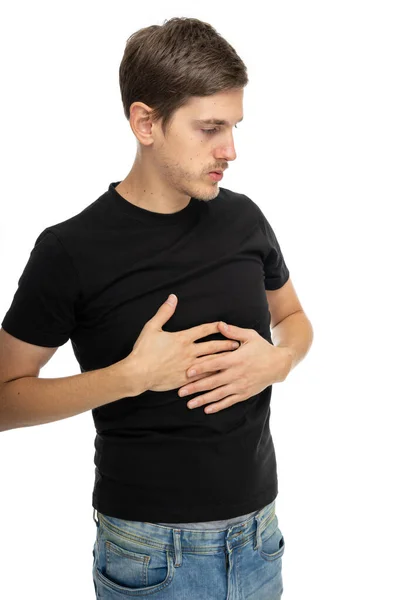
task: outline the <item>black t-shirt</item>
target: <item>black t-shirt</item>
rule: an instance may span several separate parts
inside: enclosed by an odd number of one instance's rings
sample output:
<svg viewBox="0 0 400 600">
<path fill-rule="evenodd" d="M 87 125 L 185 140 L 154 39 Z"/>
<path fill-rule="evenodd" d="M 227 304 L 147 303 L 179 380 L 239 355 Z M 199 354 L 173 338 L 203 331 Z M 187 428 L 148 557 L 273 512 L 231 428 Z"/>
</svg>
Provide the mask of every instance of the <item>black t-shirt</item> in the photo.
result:
<svg viewBox="0 0 400 600">
<path fill-rule="evenodd" d="M 289 279 L 289 272 L 273 230 L 258 205 L 246 196 L 221 187 L 217 197 L 207 202 L 192 198 L 185 208 L 173 214 L 156 213 L 131 204 L 114 189 L 121 182 L 112 182 L 105 193 L 73 217 L 44 229 L 37 239 L 19 281 L 12 303 L 3 320 L 2 327 L 16 338 L 39 346 L 58 347 L 70 340 L 81 372 L 104 368 L 126 357 L 131 351 L 145 323 L 152 318 L 171 292 L 177 295 L 178 303 L 174 314 L 162 328 L 166 331 L 173 332 L 220 320 L 244 328 L 252 328 L 271 343 L 270 318 L 265 290 L 278 289 Z M 204 414 L 204 407 L 188 409 L 187 400 L 203 392 L 180 398 L 177 389 L 163 392 L 147 391 L 138 396 L 120 399 L 91 410 L 96 430 L 92 506 L 102 513 L 122 519 L 153 522 L 194 522 L 227 519 L 257 510 L 274 500 L 278 492 L 275 452 L 269 426 L 272 385 L 260 393 L 213 414 Z M 198 340 L 226 339 L 220 332 Z"/>
</svg>

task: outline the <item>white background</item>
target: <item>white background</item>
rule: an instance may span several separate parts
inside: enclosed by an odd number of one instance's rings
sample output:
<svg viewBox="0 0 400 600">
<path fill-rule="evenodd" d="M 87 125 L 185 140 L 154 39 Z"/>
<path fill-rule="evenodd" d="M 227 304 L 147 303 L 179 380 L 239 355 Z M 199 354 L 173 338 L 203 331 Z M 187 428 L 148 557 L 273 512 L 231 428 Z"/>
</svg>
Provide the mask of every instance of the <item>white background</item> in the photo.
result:
<svg viewBox="0 0 400 600">
<path fill-rule="evenodd" d="M 237 160 L 229 164 L 222 186 L 249 195 L 262 209 L 276 232 L 302 306 L 314 326 L 314 344 L 305 359 L 292 371 L 286 381 L 273 387 L 271 427 L 278 461 L 279 489 L 276 514 L 287 545 L 283 559 L 284 600 L 399 599 L 399 524 L 398 362 L 399 342 L 398 226 L 400 137 L 399 19 L 397 2 L 342 1 L 326 2 L 308 0 L 234 4 L 203 1 L 197 10 L 188 11 L 184 2 L 159 3 L 111 2 L 14 2 L 3 9 L 0 38 L 2 63 L 1 128 L 1 319 L 10 305 L 19 279 L 38 234 L 46 227 L 75 215 L 105 192 L 110 182 L 125 178 L 133 162 L 137 143 L 123 114 L 117 74 L 127 37 L 138 29 L 175 16 L 191 16 L 210 22 L 234 47 L 248 67 L 250 81 L 244 94 L 244 121 L 235 129 Z M 1 597 L 12 600 L 36 596 L 42 600 L 93 599 L 92 550 L 96 533 L 91 502 L 94 479 L 94 427 L 91 412 L 57 422 L 0 433 Z M 39 375 L 48 378 L 81 373 L 69 342 L 61 347 Z"/>
</svg>

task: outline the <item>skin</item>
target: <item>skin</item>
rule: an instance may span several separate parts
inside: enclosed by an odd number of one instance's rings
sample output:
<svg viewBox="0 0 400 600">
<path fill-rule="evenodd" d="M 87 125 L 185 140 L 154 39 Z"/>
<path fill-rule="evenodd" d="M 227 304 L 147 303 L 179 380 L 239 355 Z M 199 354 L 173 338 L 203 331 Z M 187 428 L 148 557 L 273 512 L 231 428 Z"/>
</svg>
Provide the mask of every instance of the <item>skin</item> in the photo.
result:
<svg viewBox="0 0 400 600">
<path fill-rule="evenodd" d="M 133 204 L 157 213 L 173 213 L 181 210 L 187 206 L 192 196 L 203 201 L 209 201 L 217 197 L 219 193 L 218 182 L 212 180 L 208 174 L 211 170 L 228 169 L 228 162 L 236 159 L 236 154 L 232 130 L 243 117 L 243 88 L 221 92 L 207 97 L 193 97 L 182 107 L 176 111 L 164 137 L 161 127 L 161 120 L 155 124 L 151 117 L 151 107 L 141 102 L 134 102 L 130 107 L 130 126 L 137 140 L 137 152 L 132 168 L 126 177 L 116 188 L 120 195 Z M 195 123 L 196 120 L 212 118 L 227 120 L 227 125 L 205 124 Z"/>
</svg>

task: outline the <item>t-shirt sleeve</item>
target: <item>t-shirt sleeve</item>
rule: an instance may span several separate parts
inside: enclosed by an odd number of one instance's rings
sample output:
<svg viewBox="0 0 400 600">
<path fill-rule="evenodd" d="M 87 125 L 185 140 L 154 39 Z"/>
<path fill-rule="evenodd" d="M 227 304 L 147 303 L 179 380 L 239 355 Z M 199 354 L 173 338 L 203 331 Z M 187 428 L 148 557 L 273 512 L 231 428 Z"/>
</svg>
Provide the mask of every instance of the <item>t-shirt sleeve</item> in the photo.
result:
<svg viewBox="0 0 400 600">
<path fill-rule="evenodd" d="M 285 262 L 284 257 L 276 236 L 270 224 L 260 208 L 257 206 L 259 213 L 259 220 L 261 229 L 265 237 L 265 252 L 263 260 L 264 266 L 264 286 L 266 290 L 275 290 L 281 288 L 287 281 L 290 275 L 289 270 Z"/>
<path fill-rule="evenodd" d="M 78 276 L 70 257 L 56 234 L 47 228 L 39 236 L 36 241 L 26 265 L 18 281 L 18 287 L 15 293 L 10 307 L 4 317 L 1 325 L 5 331 L 17 338 L 32 344 L 48 347 L 59 347 L 67 342 L 76 325 L 76 303 L 79 293 Z"/>
</svg>

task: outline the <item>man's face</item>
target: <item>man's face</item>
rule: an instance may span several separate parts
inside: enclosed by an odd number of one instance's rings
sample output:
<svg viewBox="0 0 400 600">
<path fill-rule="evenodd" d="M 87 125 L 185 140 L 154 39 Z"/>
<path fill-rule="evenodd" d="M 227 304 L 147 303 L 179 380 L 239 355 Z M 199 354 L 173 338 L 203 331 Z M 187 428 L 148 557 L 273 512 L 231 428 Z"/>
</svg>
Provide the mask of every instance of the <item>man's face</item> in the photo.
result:
<svg viewBox="0 0 400 600">
<path fill-rule="evenodd" d="M 214 181 L 209 174 L 213 170 L 225 170 L 228 166 L 228 162 L 236 159 L 236 154 L 233 136 L 233 131 L 238 122 L 243 119 L 243 88 L 236 90 L 222 92 L 206 97 L 194 97 L 184 106 L 175 113 L 164 137 L 160 124 L 156 126 L 154 133 L 153 157 L 156 161 L 158 170 L 166 182 L 183 194 L 203 200 L 210 200 L 216 197 L 219 193 L 218 181 Z M 225 120 L 226 124 L 204 123 L 209 119 Z"/>
</svg>

